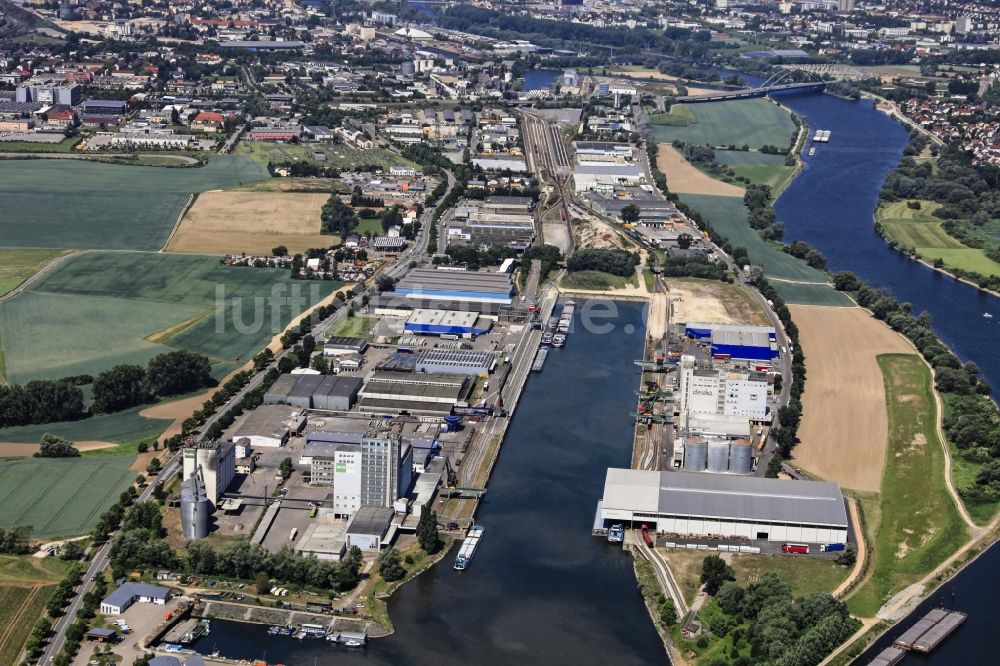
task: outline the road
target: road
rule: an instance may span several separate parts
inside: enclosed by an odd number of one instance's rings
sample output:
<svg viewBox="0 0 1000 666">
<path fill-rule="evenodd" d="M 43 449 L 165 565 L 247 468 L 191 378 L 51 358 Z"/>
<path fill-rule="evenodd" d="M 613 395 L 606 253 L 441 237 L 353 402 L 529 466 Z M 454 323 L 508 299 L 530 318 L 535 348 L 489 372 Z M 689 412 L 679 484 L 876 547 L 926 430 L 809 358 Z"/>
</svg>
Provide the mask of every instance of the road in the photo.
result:
<svg viewBox="0 0 1000 666">
<path fill-rule="evenodd" d="M 64 614 L 55 621 L 52 629 L 53 634 L 42 654 L 40 663 L 49 663 L 56 657 L 65 642 L 67 628 L 73 622 L 82 603 L 83 596 L 94 587 L 94 578 L 108 566 L 110 552 L 115 534 L 94 553 L 81 583 L 77 588 Z M 402 253 L 393 265 L 384 270 L 384 274 L 396 279 L 408 269 L 409 261 L 421 257 L 426 251 L 430 233 L 430 222 L 433 216 L 433 208 L 424 212 L 420 231 L 412 247 Z M 290 347 L 278 354 L 271 364 L 258 373 L 236 394 L 201 426 L 200 432 L 205 433 L 220 419 L 230 406 L 238 404 L 250 392 L 257 388 L 263 381 L 269 369 L 277 369 L 279 361 L 292 351 Z M 140 494 L 137 501 L 149 501 L 157 483 L 166 486 L 180 470 L 179 456 L 175 455 L 167 461 L 154 483 L 150 483 Z M 346 316 L 352 305 L 361 306 L 363 292 L 343 307 L 337 309 L 330 317 L 315 324 L 309 332 L 315 337 L 319 337 Z M 449 184 L 445 197 L 456 181 L 449 170 L 447 174 Z M 205 438 L 203 434 L 198 436 L 198 442 Z"/>
</svg>

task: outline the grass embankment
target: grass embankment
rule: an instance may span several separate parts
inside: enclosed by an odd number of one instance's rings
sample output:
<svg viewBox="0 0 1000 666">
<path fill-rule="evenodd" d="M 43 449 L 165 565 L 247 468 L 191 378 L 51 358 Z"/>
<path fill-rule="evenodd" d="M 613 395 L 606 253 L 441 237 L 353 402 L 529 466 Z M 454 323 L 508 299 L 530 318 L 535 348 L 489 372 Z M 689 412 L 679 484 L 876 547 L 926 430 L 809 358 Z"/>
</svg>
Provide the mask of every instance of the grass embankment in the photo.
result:
<svg viewBox="0 0 1000 666">
<path fill-rule="evenodd" d="M 54 259 L 67 253 L 67 250 L 47 249 L 0 249 L 0 296 L 11 291 Z"/>
<path fill-rule="evenodd" d="M 406 575 L 399 581 L 387 582 L 373 569 L 365 596 L 368 613 L 377 624 L 386 629 L 392 630 L 392 624 L 389 615 L 386 601 L 398 587 L 409 581 L 447 556 L 454 543 L 454 538 L 447 534 L 440 534 L 442 545 L 434 554 L 424 553 L 415 539 L 398 549 Z"/>
<path fill-rule="evenodd" d="M 847 602 L 853 614 L 865 617 L 872 617 L 892 595 L 923 577 L 961 546 L 968 536 L 961 517 L 947 490 L 944 475 L 944 454 L 936 430 L 936 410 L 930 371 L 917 355 L 888 354 L 877 357 L 884 377 L 889 428 L 887 447 L 887 463 L 883 476 L 881 494 L 877 500 L 862 501 L 874 560 L 869 576 Z"/>
<path fill-rule="evenodd" d="M 567 274 L 560 283 L 563 288 L 572 289 L 601 290 L 610 290 L 622 288 L 629 286 L 637 286 L 637 278 L 633 275 L 631 279 L 599 271 L 586 270 Z"/>
<path fill-rule="evenodd" d="M 876 221 L 881 227 L 885 236 L 903 250 L 914 253 L 921 258 L 930 262 L 942 260 L 944 269 L 953 268 L 989 276 L 1000 276 L 1000 264 L 989 258 L 982 249 L 968 247 L 945 231 L 941 220 L 932 214 L 941 206 L 933 201 L 919 200 L 920 209 L 909 208 L 908 201 L 882 203 L 876 211 Z"/>
</svg>

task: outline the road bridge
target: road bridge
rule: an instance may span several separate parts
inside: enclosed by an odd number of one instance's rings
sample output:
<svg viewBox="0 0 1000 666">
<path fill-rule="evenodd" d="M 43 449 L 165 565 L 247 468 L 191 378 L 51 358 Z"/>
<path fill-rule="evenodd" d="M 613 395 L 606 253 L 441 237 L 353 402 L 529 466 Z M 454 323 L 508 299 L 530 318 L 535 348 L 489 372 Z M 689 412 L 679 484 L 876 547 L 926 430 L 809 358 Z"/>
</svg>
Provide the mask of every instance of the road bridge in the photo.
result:
<svg viewBox="0 0 1000 666">
<path fill-rule="evenodd" d="M 676 97 L 676 103 L 699 103 L 745 99 L 765 96 L 773 92 L 791 91 L 808 92 L 822 92 L 825 88 L 827 82 L 808 82 L 804 83 L 798 83 L 771 85 L 739 90 L 723 91 L 701 95 Z"/>
</svg>

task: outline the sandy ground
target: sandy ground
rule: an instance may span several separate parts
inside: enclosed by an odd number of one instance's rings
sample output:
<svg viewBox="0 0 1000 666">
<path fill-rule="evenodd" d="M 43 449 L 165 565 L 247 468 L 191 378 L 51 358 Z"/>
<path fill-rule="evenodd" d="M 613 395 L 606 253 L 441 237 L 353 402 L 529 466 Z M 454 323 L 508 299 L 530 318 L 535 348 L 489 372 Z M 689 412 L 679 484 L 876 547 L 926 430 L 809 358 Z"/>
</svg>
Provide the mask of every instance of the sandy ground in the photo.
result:
<svg viewBox="0 0 1000 666">
<path fill-rule="evenodd" d="M 743 188 L 716 180 L 701 172 L 689 162 L 670 144 L 659 144 L 657 156 L 657 166 L 660 171 L 665 174 L 670 191 L 676 193 L 698 194 L 742 197 L 745 193 Z"/>
<path fill-rule="evenodd" d="M 719 282 L 705 281 L 668 279 L 667 282 L 673 307 L 672 321 L 686 323 L 692 322 L 705 323 L 767 325 L 767 319 L 750 295 L 737 286 Z"/>
<path fill-rule="evenodd" d="M 169 252 L 270 254 L 273 247 L 284 245 L 293 253 L 316 247 L 328 247 L 336 242 L 336 237 L 320 234 L 320 212 L 330 195 L 319 193 L 238 192 L 214 191 L 201 194 L 185 215 L 166 248 Z"/>
<path fill-rule="evenodd" d="M 39 448 L 39 444 L 25 443 L 0 443 L 0 458 L 5 457 L 23 457 L 32 456 Z M 100 441 L 91 441 L 82 441 L 74 442 L 74 445 L 80 452 L 112 447 L 116 444 Z"/>
<path fill-rule="evenodd" d="M 547 222 L 542 224 L 544 240 L 546 244 L 553 245 L 560 249 L 564 254 L 568 253 L 570 244 L 569 231 L 565 223 L 561 222 Z"/>
<path fill-rule="evenodd" d="M 865 491 L 878 491 L 884 466 L 887 424 L 883 378 L 875 357 L 884 353 L 914 353 L 913 347 L 904 339 L 860 308 L 789 305 L 793 319 L 799 329 L 800 340 L 806 359 L 808 378 L 803 400 L 803 418 L 797 434 L 801 441 L 794 450 L 794 464 L 824 479 L 838 482 L 844 487 Z"/>
</svg>

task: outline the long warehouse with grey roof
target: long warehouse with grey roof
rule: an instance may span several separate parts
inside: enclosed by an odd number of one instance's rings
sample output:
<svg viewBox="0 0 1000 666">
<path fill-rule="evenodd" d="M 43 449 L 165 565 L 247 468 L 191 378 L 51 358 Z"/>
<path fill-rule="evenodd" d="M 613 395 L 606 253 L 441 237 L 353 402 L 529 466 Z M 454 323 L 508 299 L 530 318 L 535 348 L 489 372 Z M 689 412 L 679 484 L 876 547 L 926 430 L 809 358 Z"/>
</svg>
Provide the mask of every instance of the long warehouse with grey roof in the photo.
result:
<svg viewBox="0 0 1000 666">
<path fill-rule="evenodd" d="M 848 517 L 840 487 L 835 483 L 728 476 L 665 471 L 661 472 L 612 468 L 607 473 L 603 497 L 599 505 L 600 518 L 607 524 L 620 523 L 648 524 L 660 533 L 696 536 L 719 536 L 783 542 L 820 543 L 846 543 L 848 536 Z"/>
</svg>

